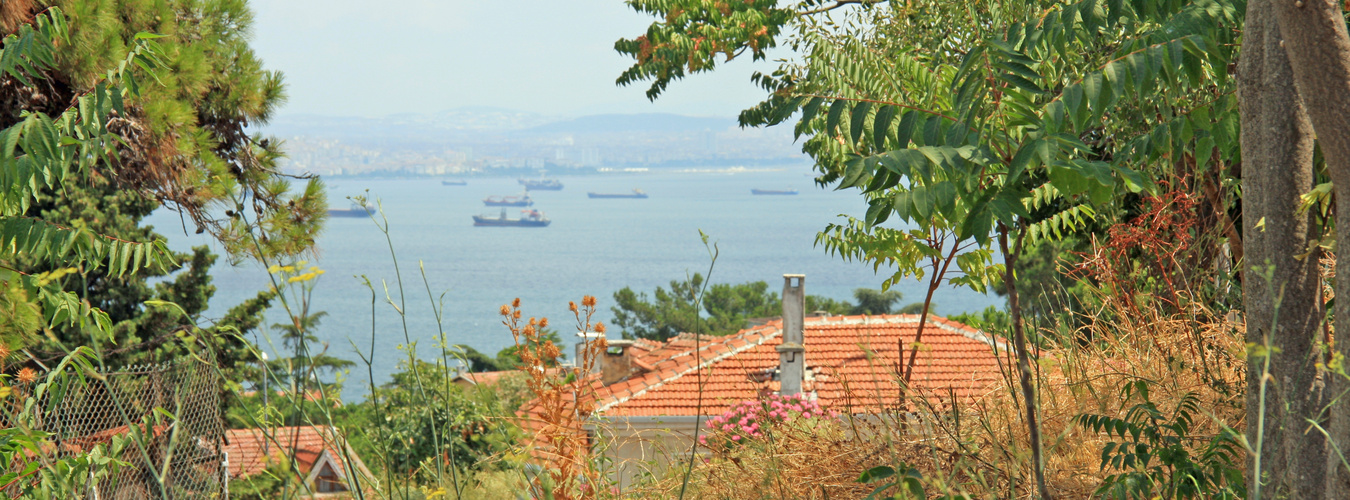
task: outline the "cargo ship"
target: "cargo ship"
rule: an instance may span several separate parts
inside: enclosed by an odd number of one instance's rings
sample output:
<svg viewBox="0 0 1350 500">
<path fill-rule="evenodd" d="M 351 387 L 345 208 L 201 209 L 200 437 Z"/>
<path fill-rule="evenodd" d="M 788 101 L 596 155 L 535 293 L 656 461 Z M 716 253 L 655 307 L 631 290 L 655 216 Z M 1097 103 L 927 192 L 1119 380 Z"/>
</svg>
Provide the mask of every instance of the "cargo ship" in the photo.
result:
<svg viewBox="0 0 1350 500">
<path fill-rule="evenodd" d="M 543 213 L 536 210 L 523 210 L 520 218 L 516 219 L 507 218 L 506 210 L 502 209 L 500 215 L 495 218 L 477 215 L 473 216 L 474 226 L 503 227 L 547 227 L 551 222 Z"/>
<path fill-rule="evenodd" d="M 636 198 L 643 199 L 648 198 L 648 195 L 640 189 L 633 189 L 631 193 L 602 193 L 588 192 L 588 198 L 598 199 L 621 198 Z"/>
<path fill-rule="evenodd" d="M 514 207 L 527 207 L 533 205 L 533 200 L 529 197 L 528 192 L 519 196 L 490 196 L 482 200 L 485 206 Z"/>
<path fill-rule="evenodd" d="M 563 189 L 563 184 L 556 179 L 541 178 L 539 179 L 528 179 L 522 178 L 517 181 L 528 190 L 548 190 L 557 191 Z"/>
<path fill-rule="evenodd" d="M 327 213 L 329 217 L 344 218 L 354 218 L 367 217 L 374 213 L 375 209 L 368 205 L 363 205 L 356 203 L 352 203 L 350 209 L 329 209 Z"/>
<path fill-rule="evenodd" d="M 776 190 L 756 189 L 752 189 L 752 195 L 797 195 L 798 191 L 794 189 L 784 190 Z"/>
<path fill-rule="evenodd" d="M 444 186 L 467 186 L 467 181 L 460 179 L 462 180 L 442 180 L 441 183 Z"/>
</svg>

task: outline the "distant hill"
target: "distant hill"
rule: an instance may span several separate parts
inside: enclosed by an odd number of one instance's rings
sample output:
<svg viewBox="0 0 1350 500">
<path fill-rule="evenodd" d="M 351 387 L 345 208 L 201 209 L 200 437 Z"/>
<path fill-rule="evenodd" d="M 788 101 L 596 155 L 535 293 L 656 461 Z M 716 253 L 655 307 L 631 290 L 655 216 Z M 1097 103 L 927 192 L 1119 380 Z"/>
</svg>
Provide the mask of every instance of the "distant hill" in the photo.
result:
<svg viewBox="0 0 1350 500">
<path fill-rule="evenodd" d="M 522 130 L 521 133 L 534 134 L 551 134 L 556 133 L 579 134 L 604 134 L 637 132 L 660 133 L 677 133 L 707 131 L 723 131 L 736 125 L 735 118 L 713 117 L 696 117 L 662 113 L 644 113 L 642 114 L 606 114 L 585 116 L 546 124 Z"/>
<path fill-rule="evenodd" d="M 407 113 L 376 117 L 305 115 L 281 115 L 262 128 L 266 133 L 284 136 L 313 136 L 345 139 L 359 137 L 370 139 L 385 137 L 405 139 L 425 138 L 430 139 L 460 137 L 477 134 L 509 133 L 514 135 L 589 134 L 599 135 L 633 133 L 682 133 L 708 131 L 719 132 L 735 127 L 736 119 L 729 117 L 699 117 L 662 113 L 620 114 L 600 114 L 560 120 L 552 117 L 510 109 L 480 106 L 458 108 L 437 113 L 418 114 Z"/>
</svg>

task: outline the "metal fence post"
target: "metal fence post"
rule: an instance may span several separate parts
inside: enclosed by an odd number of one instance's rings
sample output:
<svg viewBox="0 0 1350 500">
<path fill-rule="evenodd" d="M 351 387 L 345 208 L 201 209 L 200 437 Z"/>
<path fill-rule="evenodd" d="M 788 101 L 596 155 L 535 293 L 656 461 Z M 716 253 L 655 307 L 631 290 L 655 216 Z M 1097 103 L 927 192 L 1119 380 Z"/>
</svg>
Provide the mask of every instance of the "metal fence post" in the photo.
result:
<svg viewBox="0 0 1350 500">
<path fill-rule="evenodd" d="M 229 490 L 228 486 L 229 478 L 229 459 L 228 452 L 222 452 L 222 484 L 223 498 L 228 500 L 229 496 Z"/>
</svg>

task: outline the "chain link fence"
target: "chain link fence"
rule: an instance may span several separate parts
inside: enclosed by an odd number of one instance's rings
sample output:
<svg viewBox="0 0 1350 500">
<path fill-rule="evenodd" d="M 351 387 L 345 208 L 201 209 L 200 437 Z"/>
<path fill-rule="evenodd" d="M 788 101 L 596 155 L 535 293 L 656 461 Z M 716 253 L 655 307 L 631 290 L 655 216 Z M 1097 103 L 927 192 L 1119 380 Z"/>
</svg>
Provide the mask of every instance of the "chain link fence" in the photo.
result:
<svg viewBox="0 0 1350 500">
<path fill-rule="evenodd" d="M 52 391 L 40 398 L 35 423 L 38 430 L 50 433 L 48 439 L 53 445 L 52 454 L 58 458 L 87 453 L 95 447 L 120 438 L 131 441 L 114 457 L 126 463 L 117 473 L 88 484 L 85 500 L 162 500 L 227 498 L 228 467 L 222 450 L 224 430 L 220 401 L 220 375 L 210 358 L 189 356 L 167 363 L 132 366 L 102 374 L 102 380 L 91 375 L 84 384 L 68 384 L 65 391 Z"/>
</svg>

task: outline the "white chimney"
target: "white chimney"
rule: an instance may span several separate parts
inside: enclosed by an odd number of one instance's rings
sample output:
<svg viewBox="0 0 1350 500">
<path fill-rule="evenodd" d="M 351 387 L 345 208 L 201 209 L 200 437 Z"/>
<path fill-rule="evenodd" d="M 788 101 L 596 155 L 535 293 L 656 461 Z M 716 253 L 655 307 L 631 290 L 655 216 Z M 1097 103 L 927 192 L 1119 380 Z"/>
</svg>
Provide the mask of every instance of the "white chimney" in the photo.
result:
<svg viewBox="0 0 1350 500">
<path fill-rule="evenodd" d="M 804 274 L 784 274 L 785 282 L 782 297 L 782 342 L 776 348 L 780 355 L 780 396 L 792 396 L 801 393 L 804 376 L 804 307 L 805 303 L 804 284 Z"/>
</svg>

